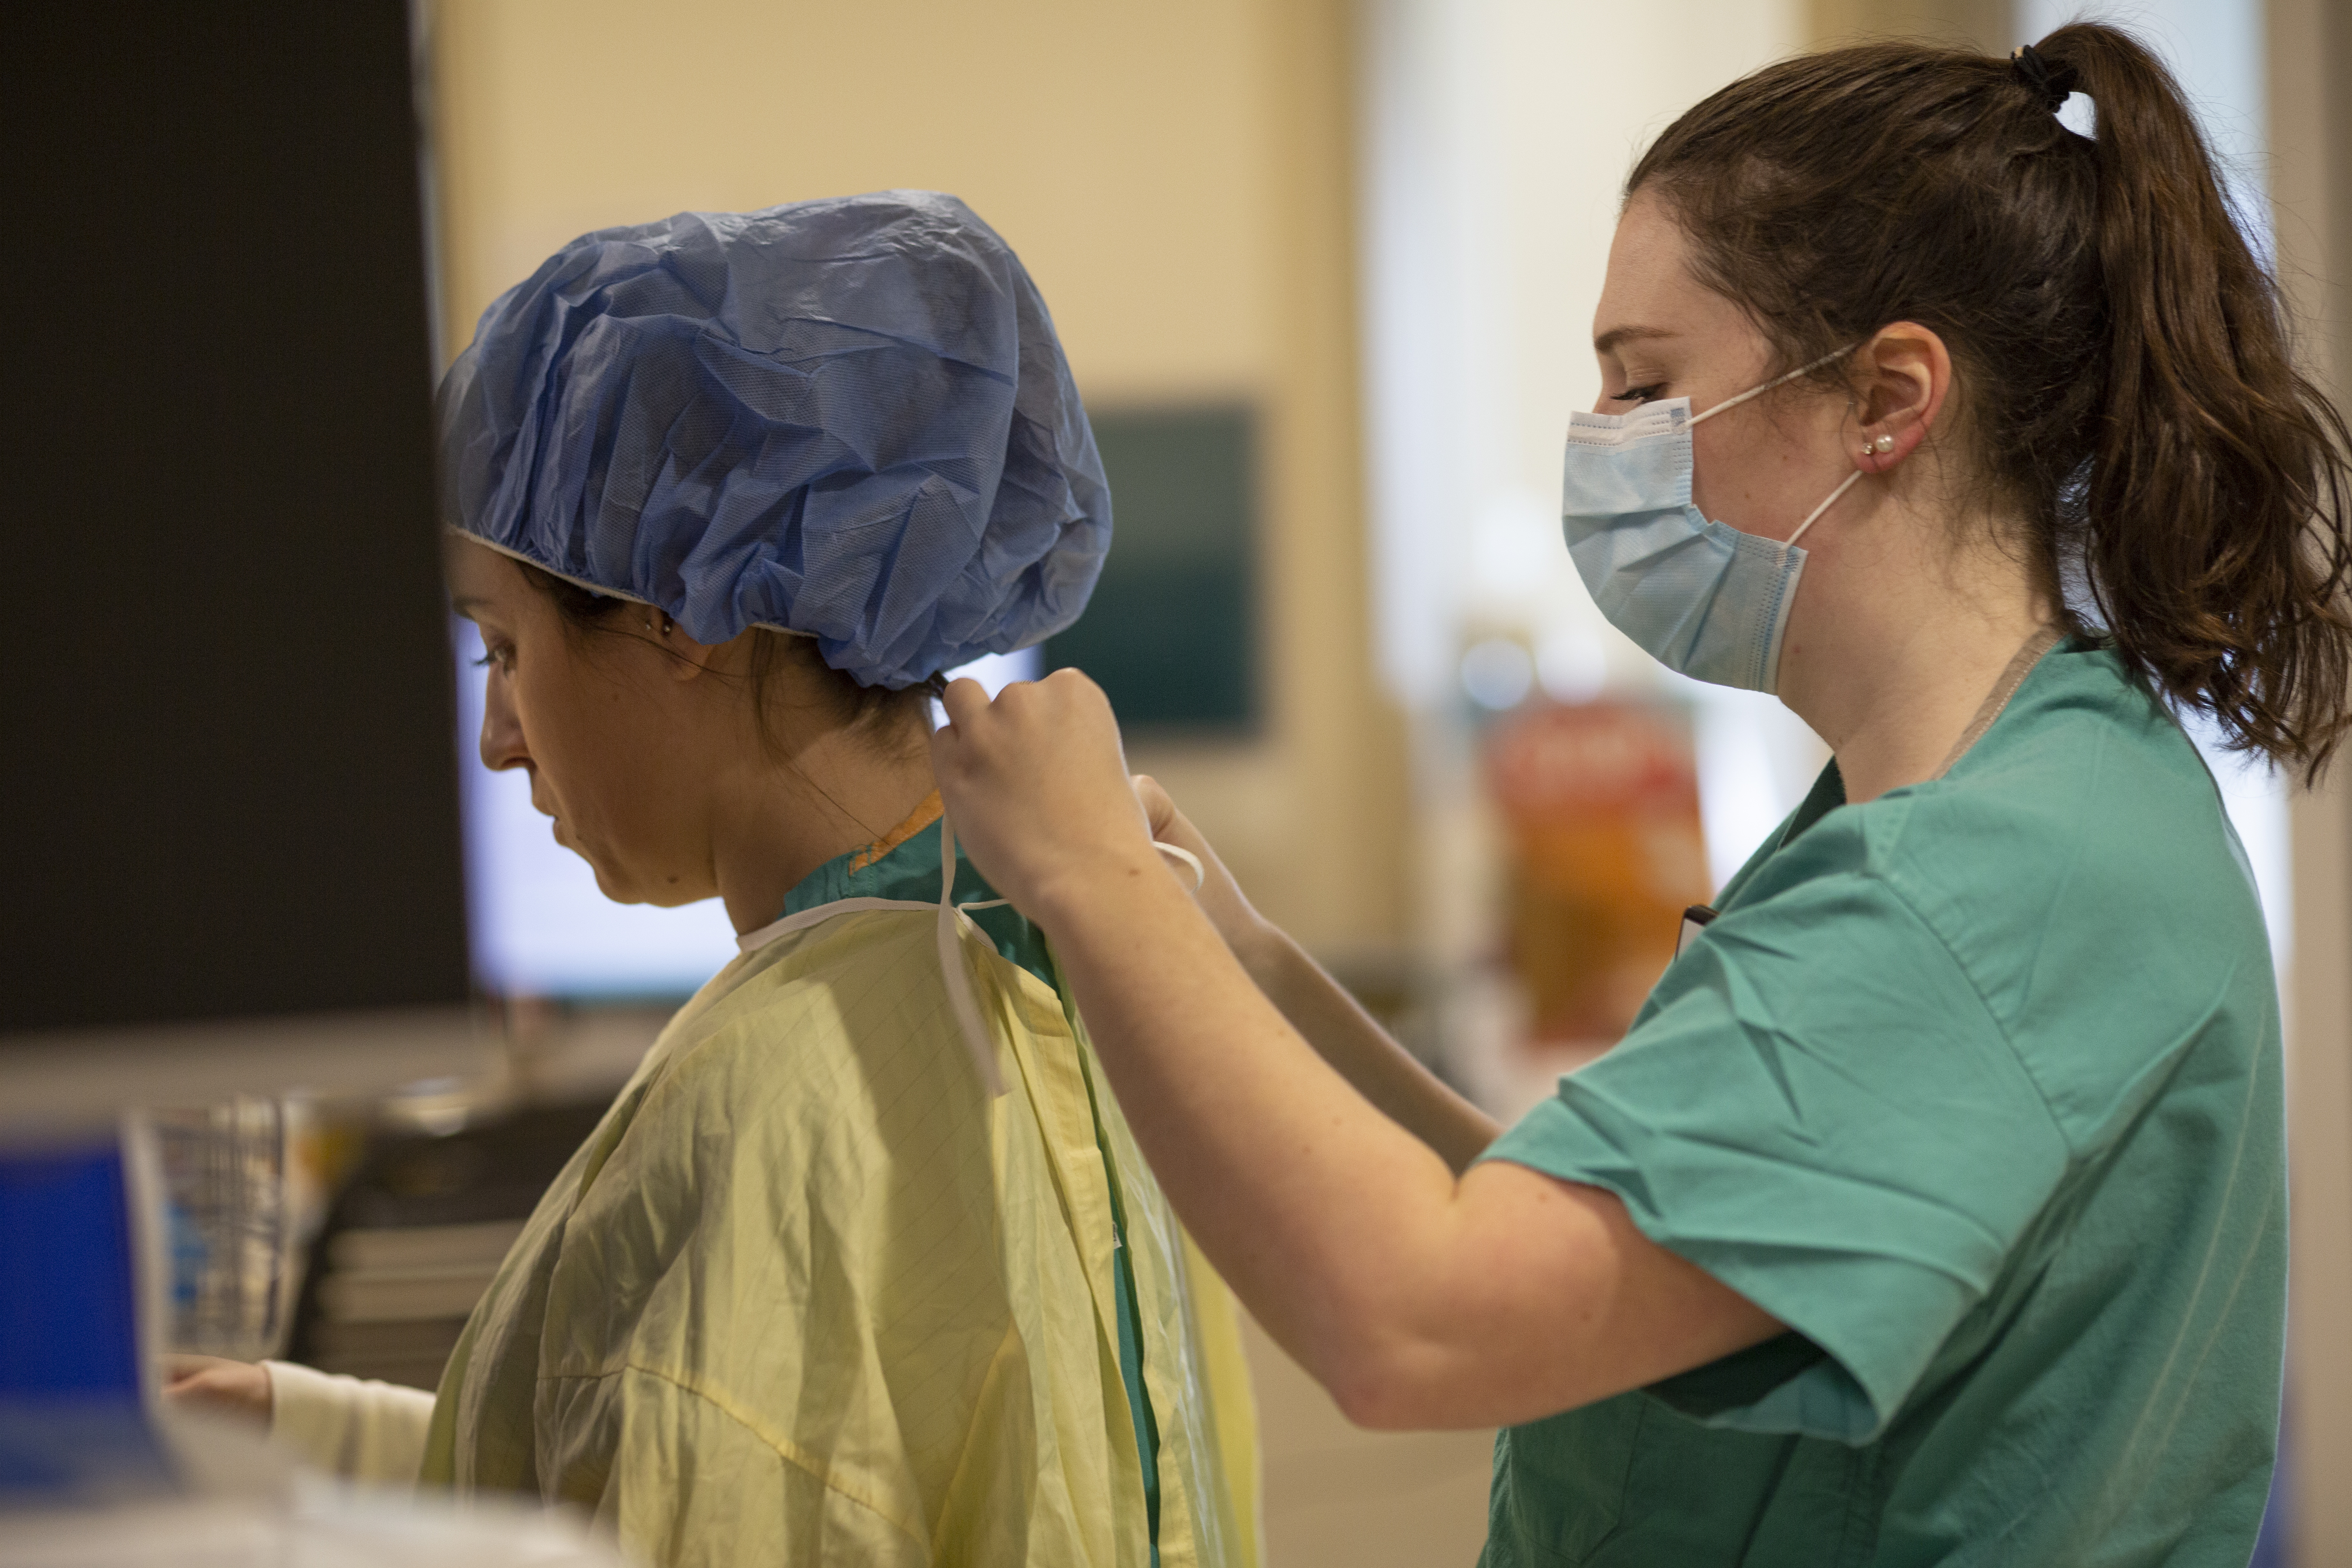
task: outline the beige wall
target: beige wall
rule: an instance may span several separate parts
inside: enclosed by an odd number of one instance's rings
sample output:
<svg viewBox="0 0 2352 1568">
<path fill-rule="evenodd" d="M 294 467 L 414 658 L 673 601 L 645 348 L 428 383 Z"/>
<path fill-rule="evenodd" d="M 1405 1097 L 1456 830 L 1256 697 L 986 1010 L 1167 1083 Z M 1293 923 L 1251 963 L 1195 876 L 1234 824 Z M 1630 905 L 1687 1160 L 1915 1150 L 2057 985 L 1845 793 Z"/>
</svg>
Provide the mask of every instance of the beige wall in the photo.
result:
<svg viewBox="0 0 2352 1568">
<path fill-rule="evenodd" d="M 963 197 L 1017 248 L 1048 299 L 1085 395 L 1097 406 L 1243 396 L 1260 407 L 1268 726 L 1258 742 L 1212 747 L 1138 746 L 1133 763 L 1162 774 L 1271 913 L 1321 949 L 1385 948 L 1402 923 L 1402 744 L 1368 677 L 1354 368 L 1349 8 L 1338 0 L 1192 0 L 1177 7 L 1037 0 L 980 6 L 940 0 L 873 0 L 852 5 L 725 0 L 433 0 L 429 9 L 446 344 L 454 353 L 488 302 L 575 234 L 690 208 L 727 210 L 896 185 L 945 189 Z"/>
<path fill-rule="evenodd" d="M 1273 195 L 1265 151 L 1273 115 L 1269 26 L 1246 0 L 1204 0 L 1173 22 L 1142 8 L 1040 0 L 993 7 L 909 0 L 848 5 L 707 0 L 654 7 L 638 0 L 438 0 L 432 17 L 450 348 L 461 345 L 478 310 L 575 233 L 688 208 L 726 210 L 895 185 L 946 189 L 961 195 L 1015 245 L 1045 291 L 1088 392 L 1111 396 L 1256 391 L 1271 362 Z"/>
<path fill-rule="evenodd" d="M 1922 37 L 1950 43 L 1971 45 L 1984 52 L 2005 55 L 2019 43 L 2032 40 L 2012 38 L 2011 0 L 1806 0 L 1811 46 L 1826 47 L 1881 36 Z"/>
</svg>

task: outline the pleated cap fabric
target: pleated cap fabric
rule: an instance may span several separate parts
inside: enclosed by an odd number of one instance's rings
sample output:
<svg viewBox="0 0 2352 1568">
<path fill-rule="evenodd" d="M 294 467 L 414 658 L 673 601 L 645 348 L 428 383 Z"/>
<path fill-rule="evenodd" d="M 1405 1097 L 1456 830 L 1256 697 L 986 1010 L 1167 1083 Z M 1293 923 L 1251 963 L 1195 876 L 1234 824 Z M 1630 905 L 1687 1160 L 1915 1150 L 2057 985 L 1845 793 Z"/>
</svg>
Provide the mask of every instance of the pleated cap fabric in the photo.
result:
<svg viewBox="0 0 2352 1568">
<path fill-rule="evenodd" d="M 891 191 L 730 214 L 696 213 L 584 235 L 492 304 L 443 382 L 438 400 L 444 517 L 457 530 L 575 583 L 657 606 L 706 645 L 761 625 L 814 636 L 828 662 L 865 684 L 903 689 L 980 656 L 1032 646 L 1071 624 L 1086 605 L 1111 538 L 1110 500 L 1090 428 L 1043 299 L 1012 249 L 958 199 L 937 192 Z"/>
</svg>

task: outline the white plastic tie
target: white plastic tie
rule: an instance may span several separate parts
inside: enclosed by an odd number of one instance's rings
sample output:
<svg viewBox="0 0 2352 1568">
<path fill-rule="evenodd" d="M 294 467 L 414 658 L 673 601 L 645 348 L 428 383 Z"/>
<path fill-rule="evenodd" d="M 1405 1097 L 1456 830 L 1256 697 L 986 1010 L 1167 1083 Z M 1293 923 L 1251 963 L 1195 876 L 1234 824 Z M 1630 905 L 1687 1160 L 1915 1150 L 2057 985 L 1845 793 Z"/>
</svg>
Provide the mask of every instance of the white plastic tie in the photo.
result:
<svg viewBox="0 0 2352 1568">
<path fill-rule="evenodd" d="M 952 900 L 956 863 L 955 842 L 950 821 L 943 810 L 940 819 L 942 883 L 937 919 L 937 946 L 947 991 L 984 1089 L 992 1099 L 1005 1093 L 994 1037 L 981 1016 L 962 953 L 963 931 L 971 922 Z"/>
<path fill-rule="evenodd" d="M 1154 839 L 1153 845 L 1162 855 L 1189 868 L 1192 875 L 1192 892 L 1198 894 L 1205 881 L 1205 868 L 1202 860 L 1192 852 L 1179 846 Z"/>
</svg>

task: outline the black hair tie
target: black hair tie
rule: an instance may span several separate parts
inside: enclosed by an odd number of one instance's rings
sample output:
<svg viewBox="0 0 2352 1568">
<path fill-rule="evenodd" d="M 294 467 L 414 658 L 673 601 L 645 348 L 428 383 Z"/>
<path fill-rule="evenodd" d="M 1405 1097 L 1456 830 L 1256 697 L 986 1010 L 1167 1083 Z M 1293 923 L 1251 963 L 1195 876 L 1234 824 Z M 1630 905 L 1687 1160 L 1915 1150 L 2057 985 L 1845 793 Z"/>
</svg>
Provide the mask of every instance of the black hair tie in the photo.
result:
<svg viewBox="0 0 2352 1568">
<path fill-rule="evenodd" d="M 2014 50 L 2010 59 L 2014 79 L 2032 92 L 2045 111 L 2055 114 L 2077 88 L 2080 74 L 2073 65 L 2061 62 L 2054 65 L 2043 58 L 2032 45 L 2026 45 Z"/>
</svg>

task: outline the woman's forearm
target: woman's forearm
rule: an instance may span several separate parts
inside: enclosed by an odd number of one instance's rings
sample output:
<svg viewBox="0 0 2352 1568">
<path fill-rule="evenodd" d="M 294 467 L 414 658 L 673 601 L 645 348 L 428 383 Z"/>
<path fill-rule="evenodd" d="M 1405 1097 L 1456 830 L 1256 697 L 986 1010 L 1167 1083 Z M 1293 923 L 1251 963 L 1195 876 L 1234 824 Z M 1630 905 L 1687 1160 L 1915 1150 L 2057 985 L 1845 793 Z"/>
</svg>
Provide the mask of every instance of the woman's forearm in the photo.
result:
<svg viewBox="0 0 2352 1568">
<path fill-rule="evenodd" d="M 1655 1380 L 1766 1338 L 1779 1326 L 1689 1263 L 1644 1240 L 1615 1198 L 1507 1163 L 1484 1164 L 1459 1177 L 1426 1140 L 1375 1107 L 1281 1015 L 1183 890 L 1149 859 L 1096 880 L 1044 918 L 1124 1110 L 1159 1180 L 1215 1265 L 1274 1336 L 1363 1425 L 1398 1427 L 1470 1426 L 1528 1420 Z M 1348 1005 L 1356 1021 L 1329 1033 L 1413 1107 L 1444 1105 L 1381 1055 L 1398 1048 Z M 1346 999 L 1325 976 L 1308 986 L 1292 968 L 1312 1014 Z M 1454 1122 L 1456 1145 L 1475 1137 L 1467 1108 Z"/>
<path fill-rule="evenodd" d="M 1443 1082 L 1394 1039 L 1355 998 L 1283 931 L 1265 925 L 1250 941 L 1235 945 L 1235 953 L 1257 986 L 1317 1052 L 1371 1104 L 1434 1150 L 1456 1173 L 1465 1171 L 1501 1131 L 1494 1120 Z"/>
<path fill-rule="evenodd" d="M 1455 1174 L 1430 1144 L 1376 1109 L 1287 1022 L 1182 889 L 1153 862 L 1076 888 L 1059 908 L 1038 910 L 1128 1118 L 1157 1177 L 1211 1259 L 1278 1342 L 1348 1405 L 1351 1386 L 1372 1376 L 1399 1308 L 1427 1272 L 1411 1261 L 1432 1256 L 1455 1195 Z"/>
<path fill-rule="evenodd" d="M 1285 932 L 1259 915 L 1213 847 L 1185 816 L 1155 780 L 1139 775 L 1133 782 L 1155 838 L 1183 848 L 1199 859 L 1203 870 L 1194 900 L 1260 990 L 1330 1066 L 1375 1107 L 1433 1148 L 1457 1173 L 1466 1169 L 1500 1131 L 1491 1119 L 1447 1087 L 1400 1046 L 1359 1003 Z"/>
<path fill-rule="evenodd" d="M 1692 1264 L 1646 1240 L 1613 1195 L 1500 1161 L 1453 1169 L 1492 1129 L 1445 1097 L 1312 964 L 1257 954 L 1273 985 L 1317 1030 L 1339 1069 L 1270 1001 L 1204 910 L 1152 847 L 1151 821 L 1126 772 L 1107 700 L 1081 674 L 1066 669 L 1040 683 L 1011 685 L 993 703 L 974 682 L 955 682 L 943 699 L 951 722 L 933 736 L 934 762 L 960 837 L 984 874 L 1045 931 L 1143 1153 L 1188 1227 L 1257 1318 L 1360 1422 L 1384 1426 L 1484 1426 L 1532 1419 L 1696 1366 L 1777 1331 L 1769 1319 Z M 1349 1081 L 1371 1083 L 1394 1116 Z M 1216 902 L 1227 890 L 1213 877 L 1202 889 Z"/>
</svg>

